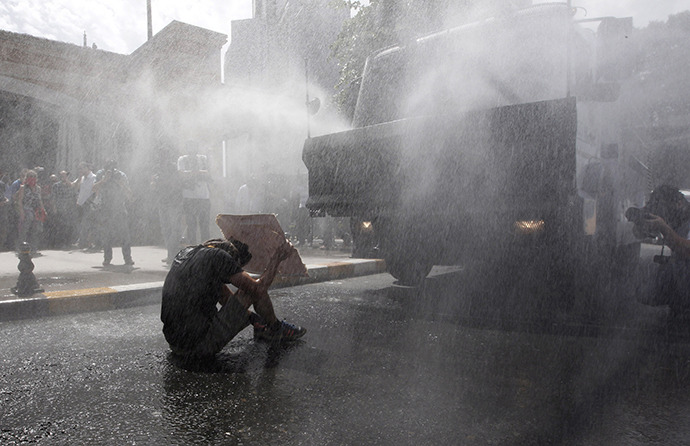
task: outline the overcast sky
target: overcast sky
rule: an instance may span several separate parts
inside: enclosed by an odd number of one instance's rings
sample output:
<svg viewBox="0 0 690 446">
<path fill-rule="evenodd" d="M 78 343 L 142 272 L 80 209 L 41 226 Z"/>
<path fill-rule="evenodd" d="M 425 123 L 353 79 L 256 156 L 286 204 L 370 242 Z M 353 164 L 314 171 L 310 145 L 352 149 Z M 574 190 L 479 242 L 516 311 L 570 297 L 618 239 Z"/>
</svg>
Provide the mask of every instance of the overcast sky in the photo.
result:
<svg viewBox="0 0 690 446">
<path fill-rule="evenodd" d="M 81 45 L 86 30 L 88 46 L 96 43 L 99 49 L 125 54 L 130 54 L 147 40 L 147 21 L 146 0 L 0 0 L 0 29 Z M 231 20 L 251 18 L 252 0 L 152 0 L 152 25 L 154 34 L 174 20 L 180 21 L 230 35 Z"/>
<path fill-rule="evenodd" d="M 100 49 L 126 54 L 130 53 L 145 42 L 147 35 L 146 12 L 146 0 L 0 0 L 0 29 L 82 45 L 84 31 L 86 31 L 88 45 L 97 44 Z M 177 20 L 230 35 L 230 20 L 242 19 L 251 17 L 252 0 L 152 0 L 152 18 L 154 35 L 173 20 Z M 633 16 L 635 27 L 643 27 L 651 20 L 665 21 L 667 16 L 690 8 L 690 0 L 572 0 L 572 4 L 586 8 L 588 17 L 609 16 Z M 534 3 L 543 3 L 538 0 Z"/>
</svg>

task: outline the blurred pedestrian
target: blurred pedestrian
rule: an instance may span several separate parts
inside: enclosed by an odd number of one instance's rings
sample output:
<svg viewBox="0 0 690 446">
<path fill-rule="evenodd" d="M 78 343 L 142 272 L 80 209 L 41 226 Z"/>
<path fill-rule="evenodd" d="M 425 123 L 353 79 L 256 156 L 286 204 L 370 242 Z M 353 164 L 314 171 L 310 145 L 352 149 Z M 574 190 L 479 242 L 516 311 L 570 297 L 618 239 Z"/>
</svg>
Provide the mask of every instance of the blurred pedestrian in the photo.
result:
<svg viewBox="0 0 690 446">
<path fill-rule="evenodd" d="M 5 251 L 5 244 L 7 240 L 8 228 L 8 217 L 10 206 L 10 200 L 8 196 L 8 186 L 5 182 L 5 174 L 0 169 L 0 251 Z"/>
<path fill-rule="evenodd" d="M 131 254 L 131 242 L 129 228 L 128 215 L 126 203 L 132 199 L 132 192 L 129 186 L 127 176 L 117 168 L 117 163 L 113 160 L 108 160 L 105 165 L 96 175 L 96 182 L 93 186 L 93 192 L 100 197 L 101 235 L 101 241 L 103 245 L 104 257 L 103 266 L 110 265 L 113 255 L 113 246 L 117 244 L 121 246 L 124 263 L 129 266 L 134 265 Z"/>
<path fill-rule="evenodd" d="M 206 240 L 210 238 L 210 191 L 209 186 L 212 181 L 208 168 L 208 161 L 205 155 L 190 152 L 180 157 L 177 162 L 177 168 L 180 173 L 182 182 L 183 210 L 187 227 L 186 240 L 189 245 L 197 244 L 199 240 Z M 200 237 L 197 239 L 197 228 Z"/>
<path fill-rule="evenodd" d="M 78 212 L 77 203 L 77 194 L 78 196 L 77 184 L 73 184 L 69 179 L 69 173 L 63 170 L 59 175 L 59 181 L 52 185 L 52 199 L 55 211 L 54 218 L 54 225 L 53 244 L 59 249 L 63 249 L 71 246 L 74 241 L 75 227 Z"/>
<path fill-rule="evenodd" d="M 24 181 L 29 170 L 28 168 L 23 168 L 20 172 L 18 177 L 9 187 L 9 195 L 10 195 L 9 199 L 16 202 L 16 195 Z"/>
<path fill-rule="evenodd" d="M 37 256 L 41 255 L 38 251 L 39 238 L 42 231 L 46 216 L 46 212 L 41 197 L 41 189 L 37 182 L 37 175 L 35 171 L 29 170 L 26 175 L 25 182 L 21 186 L 17 194 L 17 199 L 19 222 L 19 243 L 28 243 L 31 247 L 31 251 L 32 255 Z"/>
<path fill-rule="evenodd" d="M 96 175 L 92 172 L 92 168 L 90 164 L 86 162 L 81 162 L 78 167 L 79 178 L 73 182 L 73 185 L 78 186 L 79 190 L 76 203 L 79 209 L 79 221 L 77 246 L 81 249 L 94 251 L 97 249 L 96 244 L 97 220 L 97 203 L 96 196 L 93 192 L 93 186 L 96 180 Z"/>
<path fill-rule="evenodd" d="M 46 219 L 43 225 L 42 239 L 40 243 L 41 246 L 52 249 L 56 247 L 55 242 L 55 237 L 57 229 L 56 212 L 53 200 L 53 194 L 52 190 L 53 186 L 59 179 L 57 175 L 51 173 L 49 176 L 38 174 L 38 183 L 41 188 L 41 193 L 42 199 L 46 213 Z"/>
<path fill-rule="evenodd" d="M 18 178 L 7 187 L 6 196 L 10 201 L 7 214 L 8 222 L 8 231 L 6 244 L 7 244 L 11 247 L 16 247 L 19 243 L 19 216 L 17 200 L 17 195 L 20 188 L 24 183 L 28 170 L 30 169 L 24 168 L 19 172 Z"/>
<path fill-rule="evenodd" d="M 162 235 L 167 252 L 167 257 L 162 261 L 171 264 L 180 249 L 180 239 L 182 235 L 183 229 L 181 222 L 182 218 L 182 186 L 179 173 L 176 166 L 175 162 L 163 162 L 160 167 L 160 171 L 153 177 L 151 185 L 153 194 L 156 200 Z"/>
<path fill-rule="evenodd" d="M 252 174 L 247 182 L 240 187 L 237 192 L 235 204 L 235 214 L 255 214 L 262 213 L 264 209 L 264 189 L 256 176 Z"/>
<path fill-rule="evenodd" d="M 313 225 L 309 210 L 306 206 L 308 198 L 308 187 L 306 183 L 300 184 L 297 191 L 299 202 L 295 222 L 295 234 L 300 247 L 303 247 L 307 245 L 311 246 L 313 241 Z"/>
</svg>

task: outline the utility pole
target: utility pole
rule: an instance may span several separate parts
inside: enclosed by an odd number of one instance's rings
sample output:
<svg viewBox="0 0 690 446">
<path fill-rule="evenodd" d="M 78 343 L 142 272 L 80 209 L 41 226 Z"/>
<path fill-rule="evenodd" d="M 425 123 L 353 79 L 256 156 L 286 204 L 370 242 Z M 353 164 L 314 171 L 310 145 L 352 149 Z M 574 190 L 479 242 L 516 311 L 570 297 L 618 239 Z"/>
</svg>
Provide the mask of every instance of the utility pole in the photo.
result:
<svg viewBox="0 0 690 446">
<path fill-rule="evenodd" d="M 305 58 L 305 81 L 306 101 L 305 106 L 307 113 L 307 139 L 310 139 L 310 117 L 309 104 L 310 100 L 309 95 L 309 88 L 308 65 L 308 60 L 309 59 Z"/>
<path fill-rule="evenodd" d="M 566 42 L 566 83 L 566 97 L 571 98 L 571 91 L 573 74 L 572 71 L 574 69 L 573 65 L 572 56 L 572 37 L 573 31 L 569 27 L 567 31 Z M 570 14 L 572 14 L 572 0 L 567 0 L 567 7 Z"/>
<path fill-rule="evenodd" d="M 152 19 L 151 4 L 151 0 L 147 0 L 147 28 L 148 32 L 147 36 L 149 41 L 152 37 Z"/>
</svg>

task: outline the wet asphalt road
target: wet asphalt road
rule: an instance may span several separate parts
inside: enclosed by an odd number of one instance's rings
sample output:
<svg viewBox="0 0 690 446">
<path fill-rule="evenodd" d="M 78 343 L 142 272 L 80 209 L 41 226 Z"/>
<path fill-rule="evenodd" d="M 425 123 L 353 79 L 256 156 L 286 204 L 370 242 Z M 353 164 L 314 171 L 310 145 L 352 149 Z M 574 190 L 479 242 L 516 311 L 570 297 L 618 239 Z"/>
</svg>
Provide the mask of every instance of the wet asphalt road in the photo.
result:
<svg viewBox="0 0 690 446">
<path fill-rule="evenodd" d="M 687 444 L 690 440 L 690 343 L 683 338 L 668 338 L 662 329 L 584 330 L 578 321 L 555 328 L 519 314 L 515 306 L 497 312 L 496 302 L 466 288 L 462 273 L 431 278 L 422 290 L 397 287 L 387 274 L 278 290 L 274 293 L 278 315 L 310 329 L 302 342 L 281 349 L 253 342 L 249 329 L 233 340 L 214 363 L 187 365 L 173 359 L 162 336 L 158 306 L 6 323 L 0 323 L 0 444 L 93 445 L 209 445 L 438 445 L 586 445 Z M 649 325 L 663 324 L 663 318 L 652 316 Z"/>
</svg>

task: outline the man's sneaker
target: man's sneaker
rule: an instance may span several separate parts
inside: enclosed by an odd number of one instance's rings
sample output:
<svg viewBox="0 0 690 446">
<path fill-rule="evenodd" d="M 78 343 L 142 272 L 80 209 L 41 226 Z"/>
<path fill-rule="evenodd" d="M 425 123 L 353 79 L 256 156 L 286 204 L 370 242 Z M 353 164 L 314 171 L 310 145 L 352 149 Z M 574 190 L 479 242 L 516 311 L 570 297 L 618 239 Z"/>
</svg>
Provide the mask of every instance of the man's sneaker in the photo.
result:
<svg viewBox="0 0 690 446">
<path fill-rule="evenodd" d="M 254 323 L 254 340 L 261 340 L 271 342 L 289 342 L 297 340 L 306 334 L 306 329 L 298 326 L 287 323 L 284 321 L 280 321 L 278 328 L 273 329 L 267 325 L 259 323 Z"/>
<path fill-rule="evenodd" d="M 135 262 L 130 258 L 126 259 L 125 259 L 124 263 L 126 264 L 124 265 L 131 266 L 135 264 Z"/>
</svg>

